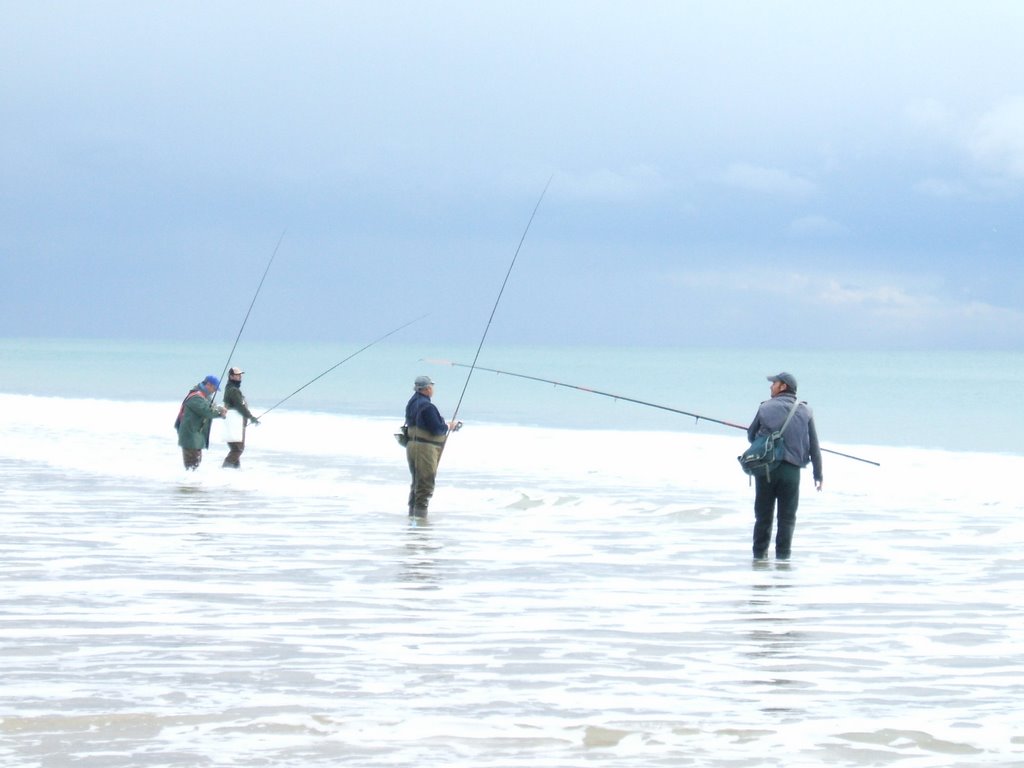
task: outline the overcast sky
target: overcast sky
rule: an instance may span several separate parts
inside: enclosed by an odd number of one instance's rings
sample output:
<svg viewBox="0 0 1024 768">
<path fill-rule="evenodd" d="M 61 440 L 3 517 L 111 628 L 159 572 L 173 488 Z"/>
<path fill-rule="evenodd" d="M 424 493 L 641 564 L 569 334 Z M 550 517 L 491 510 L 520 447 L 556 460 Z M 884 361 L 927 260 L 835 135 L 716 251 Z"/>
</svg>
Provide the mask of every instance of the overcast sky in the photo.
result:
<svg viewBox="0 0 1024 768">
<path fill-rule="evenodd" d="M 477 341 L 541 189 L 551 179 L 487 338 L 508 343 L 841 347 L 1024 349 L 1024 57 L 1024 2 L 1000 2 L 769 2 L 524 2 L 61 2 L 0 0 L 0 281 L 0 336 L 233 340 L 279 237 L 285 235 L 246 329 L 248 339 L 369 341 L 425 311 L 431 315 L 402 338 Z"/>
</svg>

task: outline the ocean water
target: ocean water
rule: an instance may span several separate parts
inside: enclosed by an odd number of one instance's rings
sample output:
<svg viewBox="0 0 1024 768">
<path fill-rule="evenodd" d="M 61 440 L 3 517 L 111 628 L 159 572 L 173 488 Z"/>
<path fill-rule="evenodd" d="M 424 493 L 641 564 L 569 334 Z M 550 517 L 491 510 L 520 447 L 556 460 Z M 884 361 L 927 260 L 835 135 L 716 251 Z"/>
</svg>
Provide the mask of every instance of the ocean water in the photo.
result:
<svg viewBox="0 0 1024 768">
<path fill-rule="evenodd" d="M 268 415 L 250 434 L 241 472 L 222 470 L 219 428 L 198 472 L 184 473 L 171 425 L 184 389 L 223 365 L 213 350 L 170 345 L 5 341 L 0 386 L 0 547 L 0 654 L 0 764 L 7 766 L 504 766 L 1024 766 L 1024 558 L 1024 462 L 1000 431 L 1020 418 L 1011 410 L 1021 361 L 1007 355 L 860 356 L 814 363 L 812 354 L 781 362 L 727 352 L 499 349 L 481 363 L 598 388 L 743 422 L 768 390 L 763 373 L 791 367 L 817 412 L 826 446 L 877 461 L 880 466 L 825 455 L 825 490 L 816 494 L 806 471 L 792 561 L 751 563 L 752 491 L 734 461 L 743 441 L 740 432 L 580 392 L 475 373 L 459 414 L 467 423 L 445 450 L 430 518 L 412 525 L 404 513 L 409 471 L 393 436 L 414 374 L 428 371 L 439 383 L 436 401 L 450 416 L 465 372 L 419 362 L 421 357 L 461 357 L 466 351 L 372 348 Z M 247 396 L 258 413 L 358 347 L 243 349 Z M 951 436 L 962 416 L 945 412 L 960 398 L 969 412 L 992 415 Z"/>
<path fill-rule="evenodd" d="M 870 352 L 806 350 L 516 347 L 487 344 L 478 365 L 595 389 L 736 423 L 748 424 L 761 400 L 769 396 L 766 376 L 785 369 L 798 376 L 800 395 L 813 406 L 823 442 L 882 445 L 1019 454 L 1019 437 L 1024 431 L 1020 394 L 1024 389 L 1024 352 Z M 241 341 L 230 363 L 247 369 L 245 392 L 259 413 L 299 390 L 281 408 L 355 415 L 401 417 L 415 376 L 426 373 L 437 381 L 435 400 L 446 417 L 453 413 L 469 371 L 433 361 L 472 362 L 476 346 L 411 345 L 387 341 L 360 352 L 367 342 L 328 344 L 248 343 Z M 177 400 L 207 373 L 222 375 L 229 347 L 223 344 L 0 339 L 0 392 L 135 401 Z M 465 421 L 583 429 L 634 429 L 739 436 L 738 432 L 665 411 L 508 376 L 478 371 L 471 376 L 458 416 Z"/>
</svg>

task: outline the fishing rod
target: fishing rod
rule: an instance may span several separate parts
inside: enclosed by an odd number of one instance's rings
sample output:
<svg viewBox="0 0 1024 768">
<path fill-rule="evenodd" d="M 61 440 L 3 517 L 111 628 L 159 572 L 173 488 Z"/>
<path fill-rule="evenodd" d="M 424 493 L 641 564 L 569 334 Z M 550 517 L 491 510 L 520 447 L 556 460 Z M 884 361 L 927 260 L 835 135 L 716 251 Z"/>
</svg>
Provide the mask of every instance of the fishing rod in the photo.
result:
<svg viewBox="0 0 1024 768">
<path fill-rule="evenodd" d="M 474 357 L 472 365 L 466 366 L 470 369 L 452 417 L 452 422 L 457 423 L 457 416 L 481 351 L 506 286 L 528 232 L 541 203 L 552 180 L 553 174 L 545 185 L 528 221 L 507 271 L 485 327 Z"/>
<path fill-rule="evenodd" d="M 364 351 L 412 324 L 427 317 L 427 313 L 409 321 L 374 340 L 360 348 L 306 383 L 274 405 L 262 413 L 256 420 L 260 420 L 268 413 L 272 411 L 313 383 Z"/>
<path fill-rule="evenodd" d="M 667 406 L 585 387 L 543 378 L 496 369 L 476 366 L 478 370 L 525 379 L 590 393 L 637 404 L 679 414 L 693 417 L 696 422 L 705 421 L 743 430 L 747 430 L 749 426 L 705 416 L 691 412 Z M 820 448 L 824 452 L 878 466 L 879 462 L 824 448 Z M 425 359 L 425 362 L 440 365 L 448 365 L 454 367 L 471 367 L 466 364 L 447 360 Z"/>
<path fill-rule="evenodd" d="M 271 257 L 266 267 L 247 311 L 237 335 L 226 362 L 220 378 L 222 382 L 226 375 L 239 340 L 243 332 L 257 298 L 261 290 L 266 277 L 279 249 L 287 230 L 284 230 L 279 238 Z M 211 406 L 216 400 L 216 391 L 211 399 Z"/>
</svg>

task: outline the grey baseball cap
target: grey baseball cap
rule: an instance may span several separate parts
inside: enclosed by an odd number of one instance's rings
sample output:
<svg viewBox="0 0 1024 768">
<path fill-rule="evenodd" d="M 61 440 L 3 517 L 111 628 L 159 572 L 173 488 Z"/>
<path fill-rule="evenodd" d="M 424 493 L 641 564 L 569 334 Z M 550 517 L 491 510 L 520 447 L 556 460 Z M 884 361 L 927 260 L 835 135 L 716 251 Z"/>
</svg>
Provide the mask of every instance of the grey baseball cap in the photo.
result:
<svg viewBox="0 0 1024 768">
<path fill-rule="evenodd" d="M 434 385 L 433 380 L 428 376 L 417 376 L 414 382 L 415 389 L 419 390 Z"/>
<path fill-rule="evenodd" d="M 780 382 L 785 384 L 790 392 L 797 392 L 797 382 L 794 376 L 787 372 L 780 372 L 780 373 L 766 377 L 769 382 Z"/>
</svg>

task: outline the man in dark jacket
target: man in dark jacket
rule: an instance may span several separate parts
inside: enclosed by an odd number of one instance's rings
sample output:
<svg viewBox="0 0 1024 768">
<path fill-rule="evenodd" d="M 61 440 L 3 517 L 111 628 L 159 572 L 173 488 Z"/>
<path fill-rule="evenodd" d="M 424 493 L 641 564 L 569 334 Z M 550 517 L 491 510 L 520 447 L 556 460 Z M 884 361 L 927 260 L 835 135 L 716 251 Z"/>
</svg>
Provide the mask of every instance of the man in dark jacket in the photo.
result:
<svg viewBox="0 0 1024 768">
<path fill-rule="evenodd" d="M 768 475 L 755 477 L 755 523 L 753 533 L 753 555 L 755 559 L 764 559 L 770 543 L 776 504 L 778 509 L 778 520 L 775 548 L 776 559 L 789 559 L 799 497 L 800 470 L 810 462 L 813 464 L 813 475 L 817 491 L 822 489 L 822 459 L 812 412 L 806 402 L 800 402 L 783 433 L 784 455 L 781 464 Z M 784 372 L 766 378 L 771 382 L 771 399 L 762 402 L 748 430 L 748 439 L 752 443 L 758 435 L 774 432 L 782 427 L 796 402 L 797 382 L 791 374 Z"/>
<path fill-rule="evenodd" d="M 410 516 L 423 517 L 427 516 L 427 507 L 434 490 L 437 469 L 441 453 L 449 431 L 455 431 L 460 425 L 454 422 L 446 423 L 431 400 L 434 383 L 428 376 L 419 376 L 414 381 L 415 392 L 406 407 L 405 417 L 408 439 L 406 446 L 407 458 L 411 476 L 411 483 L 408 506 Z"/>
<path fill-rule="evenodd" d="M 201 462 L 203 448 L 208 447 L 210 430 L 213 418 L 222 418 L 227 410 L 221 406 L 214 407 L 210 399 L 219 390 L 219 379 L 213 375 L 209 375 L 188 393 L 183 402 L 175 425 L 178 432 L 178 444 L 182 449 L 184 466 L 188 470 L 196 470 Z"/>
<path fill-rule="evenodd" d="M 245 446 L 245 431 L 248 424 L 258 425 L 260 421 L 251 413 L 240 387 L 244 371 L 237 367 L 232 367 L 229 372 L 229 380 L 223 396 L 223 403 L 227 411 L 225 425 L 225 439 L 229 447 L 229 452 L 223 462 L 222 467 L 240 468 L 240 458 Z"/>
</svg>

